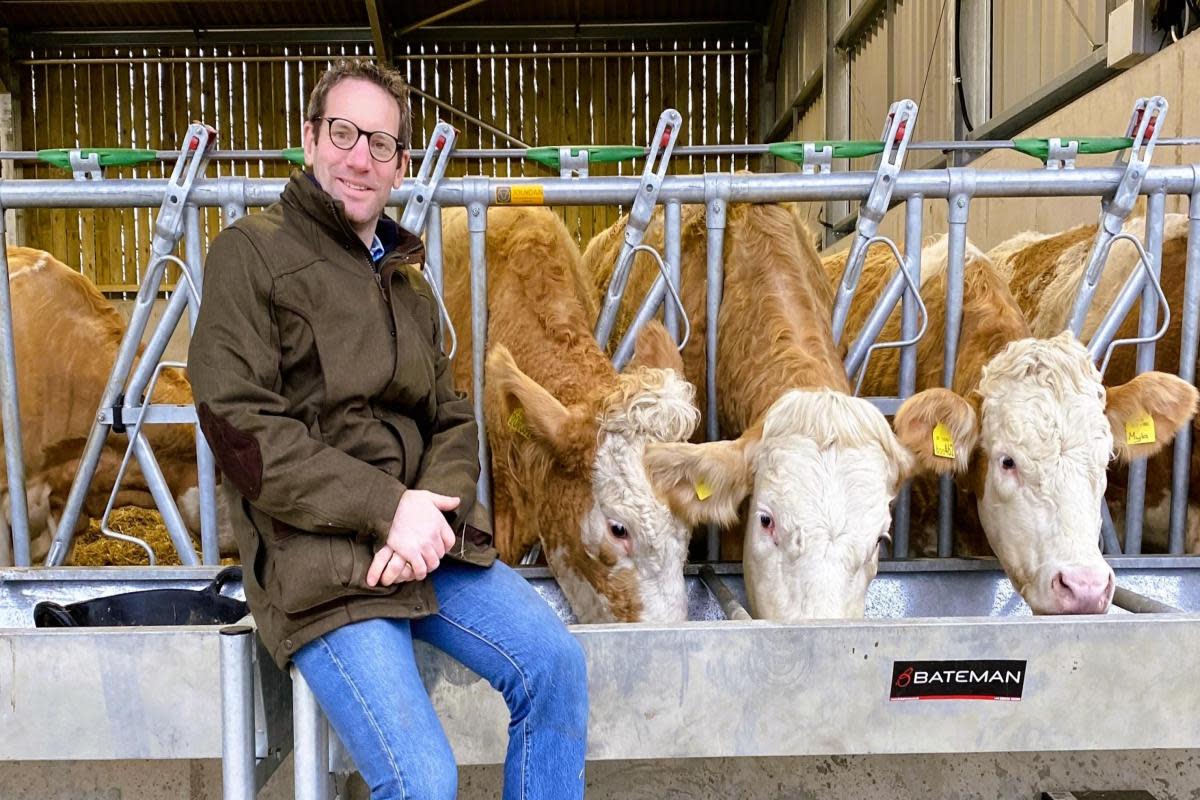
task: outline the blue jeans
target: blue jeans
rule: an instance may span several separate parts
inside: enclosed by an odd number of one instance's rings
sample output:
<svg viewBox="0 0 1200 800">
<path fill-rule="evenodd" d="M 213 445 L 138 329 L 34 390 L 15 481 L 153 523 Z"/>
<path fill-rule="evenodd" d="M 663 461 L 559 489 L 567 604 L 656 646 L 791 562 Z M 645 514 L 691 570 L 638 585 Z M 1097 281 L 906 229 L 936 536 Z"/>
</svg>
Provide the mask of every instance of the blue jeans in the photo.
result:
<svg viewBox="0 0 1200 800">
<path fill-rule="evenodd" d="M 504 800 L 582 798 L 588 705 L 586 667 L 581 648 L 549 606 L 518 574 L 501 562 L 484 569 L 446 560 L 430 575 L 441 607 L 438 613 L 419 620 L 374 619 L 347 625 L 311 642 L 296 653 L 293 659 L 372 792 L 372 800 L 455 798 L 458 772 L 451 748 L 418 673 L 411 640 L 420 639 L 456 658 L 501 692 L 511 713 L 504 777 Z"/>
</svg>

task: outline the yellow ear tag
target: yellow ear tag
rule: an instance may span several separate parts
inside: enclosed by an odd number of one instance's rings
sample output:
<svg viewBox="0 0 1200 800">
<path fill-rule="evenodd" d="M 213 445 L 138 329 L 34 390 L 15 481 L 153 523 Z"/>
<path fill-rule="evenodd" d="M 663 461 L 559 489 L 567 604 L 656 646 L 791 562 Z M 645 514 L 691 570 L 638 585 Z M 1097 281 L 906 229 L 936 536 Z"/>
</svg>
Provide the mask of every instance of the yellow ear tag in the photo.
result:
<svg viewBox="0 0 1200 800">
<path fill-rule="evenodd" d="M 509 428 L 516 433 L 526 439 L 531 438 L 531 431 L 526 421 L 523 407 L 517 407 L 511 413 L 508 418 L 507 423 Z"/>
<path fill-rule="evenodd" d="M 695 492 L 698 499 L 703 501 L 709 498 L 712 494 L 712 489 L 705 481 L 698 481 L 695 485 Z"/>
<path fill-rule="evenodd" d="M 935 426 L 932 433 L 933 443 L 933 454 L 937 457 L 949 459 L 955 459 L 955 454 L 954 443 L 950 432 L 947 426 L 943 423 L 939 422 Z"/>
<path fill-rule="evenodd" d="M 1154 443 L 1156 439 L 1155 425 L 1153 419 L 1149 413 L 1143 412 L 1141 416 L 1125 423 L 1127 445 L 1138 445 Z"/>
</svg>

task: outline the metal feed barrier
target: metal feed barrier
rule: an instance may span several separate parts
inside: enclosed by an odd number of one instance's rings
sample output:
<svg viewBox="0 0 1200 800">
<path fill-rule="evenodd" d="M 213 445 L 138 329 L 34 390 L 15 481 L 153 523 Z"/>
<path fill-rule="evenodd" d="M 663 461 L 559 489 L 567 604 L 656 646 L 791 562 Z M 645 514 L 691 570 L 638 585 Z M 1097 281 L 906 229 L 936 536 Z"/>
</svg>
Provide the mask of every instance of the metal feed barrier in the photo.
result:
<svg viewBox="0 0 1200 800">
<path fill-rule="evenodd" d="M 689 623 L 575 627 L 587 655 L 593 696 L 591 759 L 927 752 L 1200 748 L 1200 722 L 1176 714 L 1179 699 L 1195 692 L 1185 665 L 1200 656 L 1200 573 L 1187 557 L 1111 558 L 1120 589 L 1106 618 L 1034 618 L 994 563 L 969 561 L 905 562 L 907 510 L 900 504 L 893 555 L 869 589 L 866 620 L 785 625 L 745 620 L 740 569 L 722 565 L 688 569 Z M 330 775 L 351 768 L 303 683 L 278 672 L 253 644 L 252 623 L 231 629 L 165 628 L 40 631 L 30 627 L 32 603 L 46 598 L 64 602 L 150 585 L 197 587 L 213 577 L 214 567 L 0 570 L 0 638 L 13 656 L 0 662 L 0 734 L 0 757 L 13 759 L 224 758 L 226 798 L 251 798 L 290 749 L 296 750 L 297 798 L 330 797 Z M 1163 103 L 1106 148 L 1133 154 L 1110 168 L 1071 168 L 1069 161 L 1095 139 L 1048 142 L 1045 169 L 996 171 L 961 168 L 902 171 L 903 150 L 911 141 L 916 109 L 897 103 L 879 142 L 858 145 L 882 156 L 874 172 L 831 173 L 826 166 L 845 143 L 815 143 L 772 154 L 804 161 L 808 172 L 794 174 L 653 176 L 651 191 L 666 210 L 663 288 L 651 294 L 644 320 L 678 289 L 680 206 L 705 204 L 708 230 L 709 320 L 719 307 L 725 210 L 730 202 L 865 200 L 851 265 L 874 239 L 893 249 L 899 269 L 846 359 L 849 374 L 858 374 L 896 303 L 903 302 L 900 398 L 872 398 L 888 414 L 915 388 L 923 202 L 940 199 L 949 205 L 949 270 L 944 384 L 953 381 L 969 205 L 975 197 L 1103 197 L 1099 266 L 1139 192 L 1149 197 L 1143 261 L 1089 346 L 1098 360 L 1138 295 L 1153 334 L 1159 265 L 1166 195 L 1189 197 L 1188 272 L 1179 375 L 1193 382 L 1200 313 L 1200 166 L 1149 166 Z M 487 327 L 486 208 L 501 203 L 638 206 L 648 177 L 443 178 L 436 168 L 392 194 L 391 202 L 428 218 L 429 278 L 441 288 L 440 208 L 457 205 L 469 209 L 475 412 L 482 425 L 482 369 Z M 418 645 L 424 675 L 461 764 L 501 761 L 508 712 L 482 680 L 441 654 Z M 900 702 L 896 665 L 947 660 L 1020 662 L 1020 702 L 940 703 Z M 60 207 L 160 207 L 172 184 L 167 180 L 0 181 L 0 209 Z M 220 207 L 225 224 L 278 198 L 285 181 L 195 176 L 181 214 L 191 276 L 200 277 L 200 207 Z M 19 429 L 7 274 L 0 278 L 0 382 L 6 431 Z M 24 489 L 19 436 L 6 436 L 15 562 L 28 566 L 28 521 L 16 513 Z M 1176 440 L 1170 553 L 1182 554 L 1191 429 Z M 878 237 L 878 221 L 893 202 L 905 202 L 905 251 Z M 1143 505 L 1132 469 L 1125 551 L 1137 554 Z M 546 571 L 526 568 L 523 573 L 569 623 L 571 612 Z M 160 413 L 140 406 L 144 383 L 135 380 L 127 420 Z M 560 167 L 585 176 L 587 159 L 564 147 Z M 943 505 L 938 552 L 951 555 L 949 509 Z M 1153 361 L 1153 342 L 1139 342 L 1138 369 Z M 711 326 L 708 373 L 715 377 L 716 330 Z M 665 313 L 677 338 L 682 321 L 668 301 Z M 453 147 L 430 145 L 439 164 Z M 480 460 L 490 463 L 482 435 Z M 672 140 L 658 142 L 669 158 Z"/>
</svg>

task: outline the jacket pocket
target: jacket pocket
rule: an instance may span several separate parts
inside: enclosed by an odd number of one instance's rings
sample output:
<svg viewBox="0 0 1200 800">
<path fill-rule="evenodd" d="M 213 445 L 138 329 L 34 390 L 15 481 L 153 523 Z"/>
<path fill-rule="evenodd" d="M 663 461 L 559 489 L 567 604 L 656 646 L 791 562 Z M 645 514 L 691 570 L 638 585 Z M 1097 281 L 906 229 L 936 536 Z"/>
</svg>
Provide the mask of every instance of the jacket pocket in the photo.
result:
<svg viewBox="0 0 1200 800">
<path fill-rule="evenodd" d="M 386 595 L 394 593 L 396 587 L 366 586 L 366 574 L 371 558 L 370 545 L 347 536 L 306 533 L 277 522 L 273 527 L 275 536 L 270 546 L 269 566 L 265 586 L 269 599 L 287 614 L 303 614 L 330 603 L 355 595 Z"/>
</svg>

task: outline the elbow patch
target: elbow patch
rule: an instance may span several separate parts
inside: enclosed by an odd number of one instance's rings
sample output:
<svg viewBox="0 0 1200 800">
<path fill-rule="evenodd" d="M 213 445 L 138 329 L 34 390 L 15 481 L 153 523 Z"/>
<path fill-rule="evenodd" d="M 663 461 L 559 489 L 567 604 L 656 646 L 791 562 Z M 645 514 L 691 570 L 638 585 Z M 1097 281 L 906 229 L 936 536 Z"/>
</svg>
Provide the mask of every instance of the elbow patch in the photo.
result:
<svg viewBox="0 0 1200 800">
<path fill-rule="evenodd" d="M 261 493 L 263 464 L 261 450 L 255 437 L 238 429 L 223 418 L 217 416 L 205 402 L 196 407 L 199 423 L 224 477 L 230 480 L 236 489 L 250 501 L 256 501 Z"/>
</svg>

